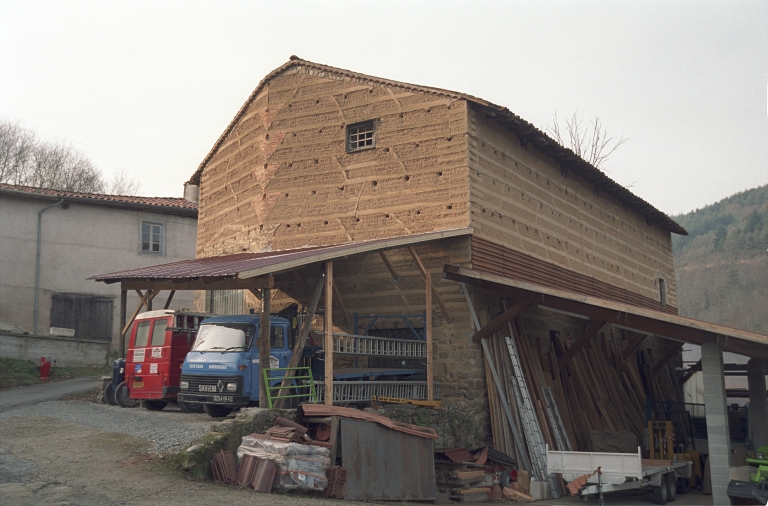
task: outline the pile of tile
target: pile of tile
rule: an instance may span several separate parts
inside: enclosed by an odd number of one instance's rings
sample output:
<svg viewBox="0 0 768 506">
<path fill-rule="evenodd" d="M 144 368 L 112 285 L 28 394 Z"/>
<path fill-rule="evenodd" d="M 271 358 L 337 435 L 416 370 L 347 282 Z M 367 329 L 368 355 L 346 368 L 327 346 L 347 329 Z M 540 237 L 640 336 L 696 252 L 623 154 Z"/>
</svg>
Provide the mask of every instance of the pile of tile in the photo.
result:
<svg viewBox="0 0 768 506">
<path fill-rule="evenodd" d="M 245 486 L 250 486 L 256 491 L 266 493 L 270 493 L 272 489 L 276 472 L 276 466 L 273 460 L 259 458 L 252 455 L 245 454 L 241 460 L 237 475 L 237 485 L 241 488 Z"/>
<path fill-rule="evenodd" d="M 235 484 L 237 480 L 237 467 L 233 453 L 229 450 L 221 450 L 215 454 L 211 462 L 211 467 L 214 479 L 217 483 L 230 484 Z"/>
<path fill-rule="evenodd" d="M 328 485 L 321 495 L 324 497 L 333 497 L 337 499 L 344 499 L 344 488 L 347 478 L 347 470 L 345 467 L 337 466 L 332 466 L 327 469 L 326 474 Z"/>
<path fill-rule="evenodd" d="M 304 437 L 296 432 L 295 427 L 287 427 L 276 425 L 266 431 L 266 435 L 272 440 L 288 443 L 294 443 L 305 444 L 306 442 Z"/>
</svg>

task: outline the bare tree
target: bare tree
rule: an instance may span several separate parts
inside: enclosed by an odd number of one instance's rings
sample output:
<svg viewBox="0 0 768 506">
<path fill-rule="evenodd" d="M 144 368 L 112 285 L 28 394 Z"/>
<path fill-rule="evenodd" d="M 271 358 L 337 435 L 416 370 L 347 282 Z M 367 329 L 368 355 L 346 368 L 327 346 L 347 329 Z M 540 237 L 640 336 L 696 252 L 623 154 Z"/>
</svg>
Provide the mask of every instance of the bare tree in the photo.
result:
<svg viewBox="0 0 768 506">
<path fill-rule="evenodd" d="M 118 173 L 114 174 L 113 180 L 107 184 L 106 193 L 114 195 L 128 195 L 132 196 L 137 195 L 141 187 L 141 183 L 136 179 L 132 178 L 129 174 L 122 170 Z"/>
<path fill-rule="evenodd" d="M 568 139 L 564 137 L 558 116 L 555 111 L 552 125 L 545 126 L 545 131 L 564 147 L 570 148 L 574 153 L 597 168 L 604 169 L 603 165 L 615 150 L 630 139 L 622 135 L 618 140 L 614 137 L 609 137 L 598 117 L 591 121 L 591 128 L 583 126 L 583 122 L 578 117 L 575 111 L 571 118 L 565 119 L 565 131 Z"/>
<path fill-rule="evenodd" d="M 59 141 L 42 141 L 35 132 L 22 126 L 19 122 L 13 122 L 0 118 L 0 182 L 19 185 L 56 189 L 75 192 L 137 194 L 140 183 L 123 172 L 115 177 L 114 181 L 106 182 L 101 171 L 93 164 L 86 154 L 75 148 L 72 144 Z"/>
</svg>

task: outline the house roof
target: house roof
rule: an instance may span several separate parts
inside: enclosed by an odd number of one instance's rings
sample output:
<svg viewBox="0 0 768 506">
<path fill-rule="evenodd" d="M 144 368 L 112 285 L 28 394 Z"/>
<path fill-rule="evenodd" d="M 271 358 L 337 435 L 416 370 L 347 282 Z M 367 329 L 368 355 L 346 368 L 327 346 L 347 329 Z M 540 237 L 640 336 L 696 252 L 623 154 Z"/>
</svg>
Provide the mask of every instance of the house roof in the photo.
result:
<svg viewBox="0 0 768 506">
<path fill-rule="evenodd" d="M 54 200 L 63 199 L 68 202 L 74 202 L 115 207 L 139 208 L 165 214 L 176 214 L 189 217 L 197 217 L 198 205 L 183 198 L 163 197 L 149 197 L 85 193 L 0 183 L 0 194 Z"/>
<path fill-rule="evenodd" d="M 312 62 L 291 56 L 289 61 L 271 72 L 262 79 L 201 163 L 190 179 L 190 183 L 199 184 L 200 177 L 204 168 L 224 142 L 226 138 L 245 113 L 250 105 L 270 80 L 293 67 L 305 67 L 315 72 L 339 75 L 344 78 L 357 80 L 376 85 L 393 86 L 412 91 L 437 95 L 470 102 L 487 114 L 493 117 L 519 137 L 532 144 L 543 153 L 551 157 L 564 168 L 571 171 L 591 184 L 625 204 L 652 222 L 671 232 L 683 235 L 689 235 L 687 231 L 664 213 L 613 180 L 600 170 L 557 142 L 542 131 L 504 107 L 474 96 L 449 90 L 406 83 L 372 76 Z"/>
</svg>

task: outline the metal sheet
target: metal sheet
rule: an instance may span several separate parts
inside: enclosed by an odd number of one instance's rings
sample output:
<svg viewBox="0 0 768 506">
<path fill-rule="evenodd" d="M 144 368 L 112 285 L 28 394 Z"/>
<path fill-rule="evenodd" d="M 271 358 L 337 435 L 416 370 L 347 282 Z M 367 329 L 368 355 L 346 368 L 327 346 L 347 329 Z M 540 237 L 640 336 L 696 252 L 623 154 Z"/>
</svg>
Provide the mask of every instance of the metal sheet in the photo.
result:
<svg viewBox="0 0 768 506">
<path fill-rule="evenodd" d="M 436 486 L 434 466 L 433 444 L 432 440 L 389 429 L 375 423 L 345 419 L 341 419 L 341 436 L 342 464 L 348 470 L 344 494 L 345 499 L 354 500 L 434 500 L 436 496 Z"/>
</svg>

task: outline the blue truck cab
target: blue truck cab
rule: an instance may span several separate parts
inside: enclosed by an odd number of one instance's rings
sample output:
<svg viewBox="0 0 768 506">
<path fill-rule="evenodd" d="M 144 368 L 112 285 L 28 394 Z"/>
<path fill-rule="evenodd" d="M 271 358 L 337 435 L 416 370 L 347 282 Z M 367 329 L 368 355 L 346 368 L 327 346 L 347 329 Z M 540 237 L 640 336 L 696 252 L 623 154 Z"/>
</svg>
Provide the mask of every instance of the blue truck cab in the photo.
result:
<svg viewBox="0 0 768 506">
<path fill-rule="evenodd" d="M 181 370 L 179 400 L 185 402 L 202 403 L 208 415 L 215 417 L 225 416 L 236 408 L 257 404 L 259 400 L 259 384 L 260 376 L 258 335 L 260 326 L 260 315 L 248 314 L 244 315 L 219 316 L 206 319 L 200 326 L 195 344 L 186 357 Z M 270 319 L 270 368 L 287 367 L 292 352 L 290 321 L 273 315 Z"/>
</svg>

